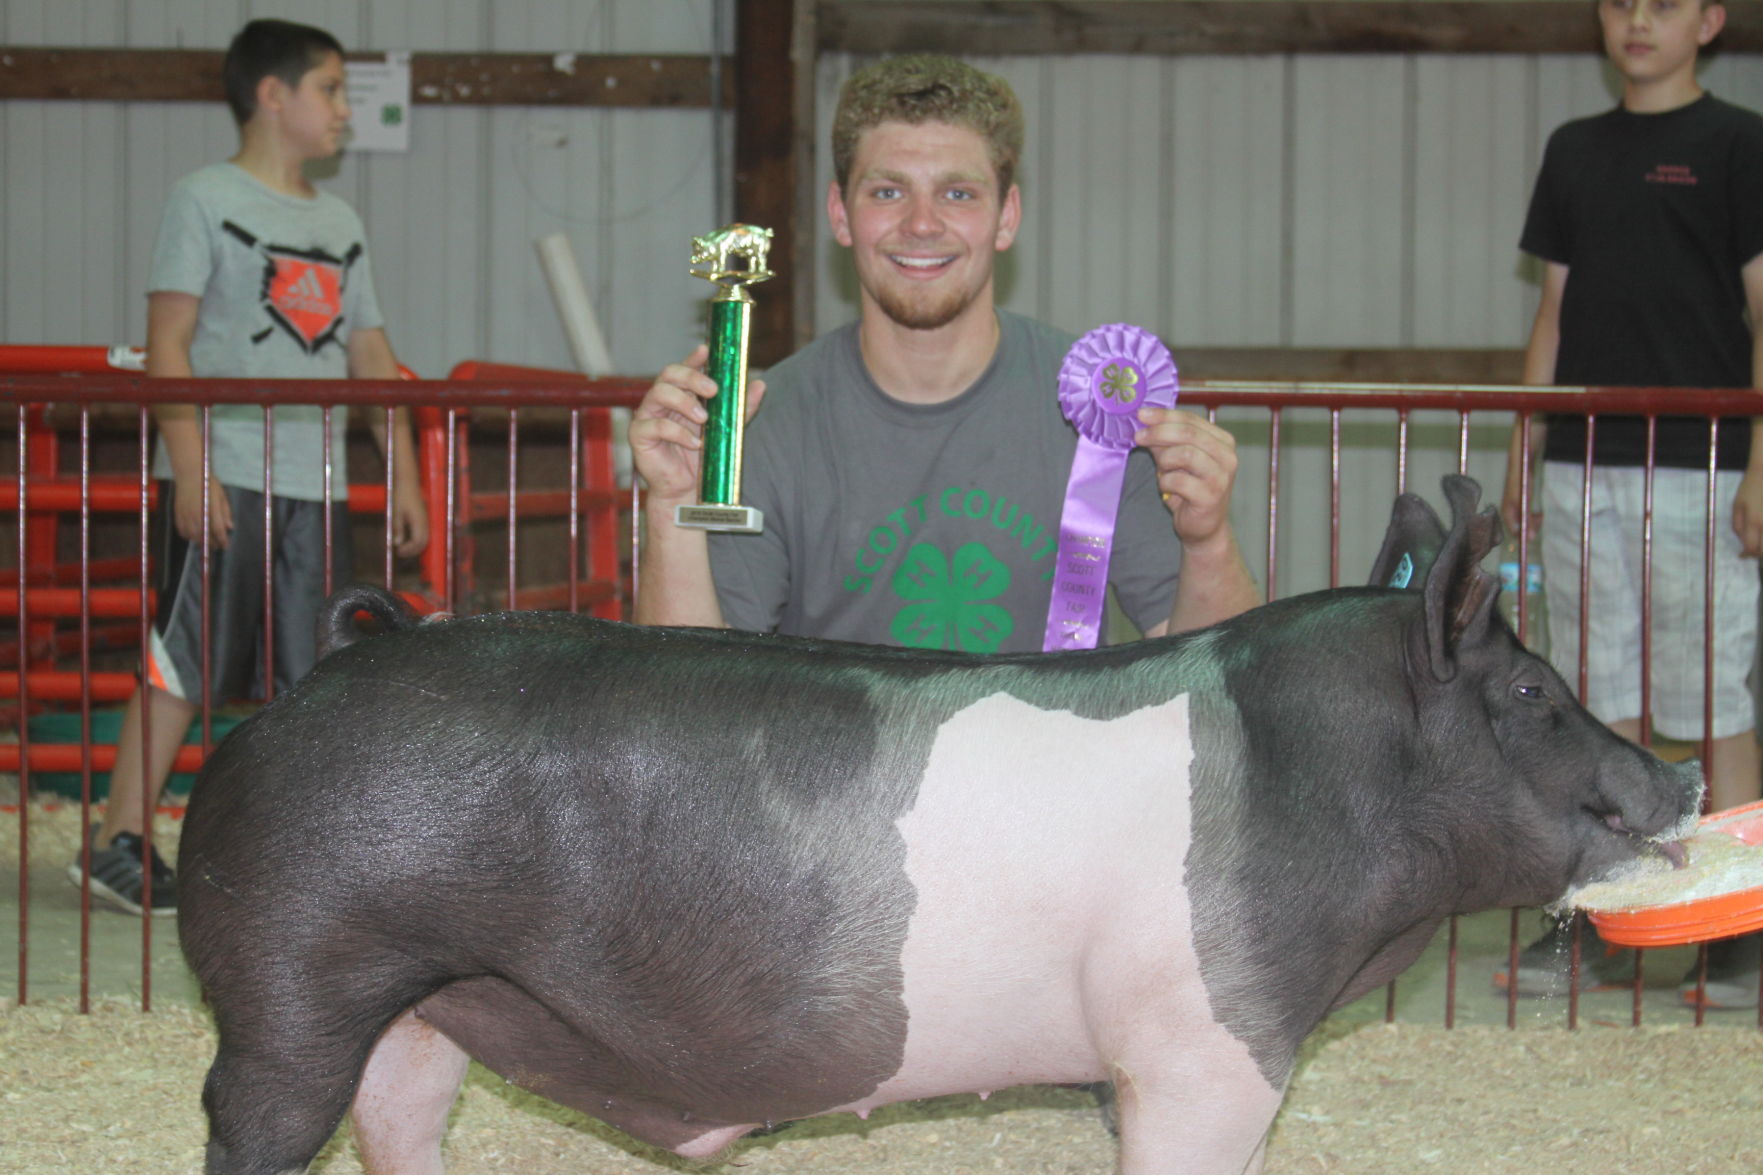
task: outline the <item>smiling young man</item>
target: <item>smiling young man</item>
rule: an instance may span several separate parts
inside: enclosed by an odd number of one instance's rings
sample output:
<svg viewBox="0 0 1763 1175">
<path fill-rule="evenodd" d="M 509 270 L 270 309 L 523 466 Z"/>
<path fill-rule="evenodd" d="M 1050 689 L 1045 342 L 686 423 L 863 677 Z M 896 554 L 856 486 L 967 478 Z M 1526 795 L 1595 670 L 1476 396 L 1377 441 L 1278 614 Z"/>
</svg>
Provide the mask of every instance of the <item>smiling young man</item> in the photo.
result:
<svg viewBox="0 0 1763 1175">
<path fill-rule="evenodd" d="M 832 131 L 835 176 L 826 208 L 837 241 L 851 250 L 860 288 L 860 316 L 774 368 L 751 396 L 743 475 L 744 500 L 765 512 L 763 535 L 709 535 L 673 525 L 674 506 L 695 500 L 703 405 L 716 386 L 703 372 L 704 349 L 662 372 L 633 418 L 630 443 L 648 490 L 638 619 L 644 623 L 720 626 L 914 647 L 989 652 L 1038 650 L 1046 621 L 1060 518 L 1077 437 L 1057 406 L 1057 373 L 1074 336 L 995 307 L 994 261 L 1016 238 L 1022 212 L 1015 174 L 1023 140 L 1022 111 L 1007 83 L 948 57 L 902 57 L 854 73 L 843 89 Z M 1259 599 L 1228 520 L 1237 457 L 1229 434 L 1190 412 L 1145 408 L 1129 464 L 1110 564 L 1110 581 L 1125 612 L 1148 636 L 1204 626 L 1250 607 Z"/>
<path fill-rule="evenodd" d="M 1541 297 L 1526 354 L 1525 381 L 1536 384 L 1763 388 L 1763 117 L 1705 93 L 1695 76 L 1699 53 L 1725 26 L 1725 7 L 1696 0 L 1599 0 L 1605 54 L 1623 80 L 1620 107 L 1562 125 L 1549 140 L 1520 245 L 1544 263 Z M 1578 678 L 1581 608 L 1589 621 L 1587 708 L 1628 738 L 1641 736 L 1642 530 L 1652 492 L 1652 723 L 1665 736 L 1698 743 L 1704 732 L 1704 630 L 1709 424 L 1702 416 L 1661 416 L 1656 426 L 1653 486 L 1645 482 L 1647 426 L 1642 417 L 1600 416 L 1595 424 L 1590 526 L 1595 569 L 1588 598 L 1578 599 L 1586 418 L 1554 415 L 1541 427 L 1542 487 L 1532 498 L 1550 518 L 1540 542 L 1547 577 L 1568 590 L 1551 593 L 1550 640 L 1556 662 L 1569 681 Z M 1706 769 L 1712 806 L 1719 810 L 1756 800 L 1762 788 L 1753 699 L 1746 680 L 1757 648 L 1758 556 L 1763 550 L 1763 450 L 1756 418 L 1727 417 L 1719 423 L 1715 485 L 1713 741 Z M 1754 936 L 1713 945 L 1706 998 L 1716 1007 L 1755 1007 L 1758 994 L 1758 939 Z M 1521 994 L 1565 993 L 1567 951 L 1558 930 L 1525 949 L 1517 975 Z M 1631 981 L 1633 953 L 1606 954 L 1592 938 L 1582 951 L 1581 986 Z M 1519 524 L 1520 437 L 1515 430 L 1503 507 L 1509 526 Z"/>
</svg>

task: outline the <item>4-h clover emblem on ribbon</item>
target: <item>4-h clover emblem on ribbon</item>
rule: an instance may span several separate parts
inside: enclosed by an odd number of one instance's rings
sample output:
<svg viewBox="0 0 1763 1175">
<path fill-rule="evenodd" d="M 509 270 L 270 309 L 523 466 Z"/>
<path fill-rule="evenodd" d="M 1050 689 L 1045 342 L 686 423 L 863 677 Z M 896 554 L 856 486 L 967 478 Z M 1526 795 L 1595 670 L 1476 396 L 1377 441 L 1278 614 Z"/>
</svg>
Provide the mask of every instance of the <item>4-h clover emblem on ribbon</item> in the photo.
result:
<svg viewBox="0 0 1763 1175">
<path fill-rule="evenodd" d="M 1105 368 L 1101 385 L 1102 394 L 1108 398 L 1117 400 L 1123 404 L 1130 404 L 1138 398 L 1139 373 L 1130 365 L 1119 363 L 1112 363 Z"/>
<path fill-rule="evenodd" d="M 1014 624 L 1008 611 L 992 601 L 1010 586 L 1010 568 L 990 554 L 981 543 L 963 544 L 949 561 L 935 544 L 919 543 L 910 549 L 891 579 L 893 590 L 901 598 L 912 601 L 895 616 L 890 629 L 892 637 L 904 647 L 953 649 L 982 653 L 994 652 L 1013 630 Z"/>
</svg>

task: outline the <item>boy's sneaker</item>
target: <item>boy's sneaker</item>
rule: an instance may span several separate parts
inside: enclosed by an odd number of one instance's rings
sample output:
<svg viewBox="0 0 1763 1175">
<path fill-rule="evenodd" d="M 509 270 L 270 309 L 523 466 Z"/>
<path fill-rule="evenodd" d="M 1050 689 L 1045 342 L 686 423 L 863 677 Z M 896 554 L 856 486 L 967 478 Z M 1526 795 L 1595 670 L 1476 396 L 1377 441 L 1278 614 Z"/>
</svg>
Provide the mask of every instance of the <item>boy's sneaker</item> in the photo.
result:
<svg viewBox="0 0 1763 1175">
<path fill-rule="evenodd" d="M 1732 1010 L 1755 1009 L 1759 1003 L 1760 963 L 1763 959 L 1763 935 L 1751 935 L 1709 943 L 1706 981 L 1701 1000 L 1702 1007 L 1713 1010 Z M 1698 964 L 1693 964 L 1682 980 L 1678 990 L 1684 1002 L 1694 1007 L 1698 999 Z"/>
<path fill-rule="evenodd" d="M 1519 952 L 1517 972 L 1517 992 L 1520 997 L 1550 998 L 1568 995 L 1572 922 L 1564 920 Z M 1578 975 L 1579 992 L 1616 990 L 1632 986 L 1634 979 L 1634 951 L 1605 944 L 1590 924 L 1584 924 L 1580 932 L 1580 965 Z M 1507 991 L 1510 981 L 1505 970 L 1493 976 L 1496 990 Z"/>
<path fill-rule="evenodd" d="M 137 915 L 142 913 L 141 901 L 145 887 L 143 860 L 145 846 L 142 836 L 128 832 L 119 833 L 106 848 L 97 845 L 98 825 L 91 828 L 91 891 L 93 896 L 115 907 Z M 175 876 L 154 847 L 151 851 L 149 865 L 152 880 L 151 913 L 156 916 L 176 914 L 177 897 Z M 82 884 L 82 860 L 77 856 L 67 868 L 67 876 L 76 887 Z"/>
</svg>

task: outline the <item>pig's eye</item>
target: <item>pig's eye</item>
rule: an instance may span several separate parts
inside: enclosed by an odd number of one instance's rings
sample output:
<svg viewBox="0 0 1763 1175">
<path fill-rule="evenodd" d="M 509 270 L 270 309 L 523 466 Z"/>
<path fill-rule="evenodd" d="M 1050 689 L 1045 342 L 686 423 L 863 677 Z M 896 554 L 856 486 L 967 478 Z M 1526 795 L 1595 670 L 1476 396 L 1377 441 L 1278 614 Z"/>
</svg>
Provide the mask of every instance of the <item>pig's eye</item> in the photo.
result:
<svg viewBox="0 0 1763 1175">
<path fill-rule="evenodd" d="M 1518 683 L 1513 688 L 1515 693 L 1518 697 L 1530 700 L 1541 700 L 1544 696 L 1543 686 L 1529 683 Z"/>
</svg>

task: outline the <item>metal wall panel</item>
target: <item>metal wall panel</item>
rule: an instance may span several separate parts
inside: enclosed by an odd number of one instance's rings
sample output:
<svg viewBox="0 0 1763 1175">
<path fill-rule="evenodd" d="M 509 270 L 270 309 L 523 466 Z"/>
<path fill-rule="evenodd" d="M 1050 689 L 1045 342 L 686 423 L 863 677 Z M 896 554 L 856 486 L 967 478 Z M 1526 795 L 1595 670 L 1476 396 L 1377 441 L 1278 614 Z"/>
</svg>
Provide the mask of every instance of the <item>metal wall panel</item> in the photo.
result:
<svg viewBox="0 0 1763 1175">
<path fill-rule="evenodd" d="M 1412 326 L 1406 341 L 1418 346 L 1511 347 L 1528 331 L 1530 313 L 1520 294 L 1516 245 L 1529 195 L 1530 172 L 1525 165 L 1534 151 L 1526 109 L 1534 75 L 1526 60 L 1517 56 L 1428 60 L 1417 71 L 1414 115 L 1414 192 L 1412 212 Z"/>
<path fill-rule="evenodd" d="M 1754 110 L 1763 110 L 1763 63 L 1756 55 L 1724 54 L 1716 52 L 1709 60 L 1701 75 L 1702 84 L 1717 96 Z"/>
<path fill-rule="evenodd" d="M 1057 101 L 1041 93 L 1043 116 L 1031 137 L 1040 189 L 1024 243 L 1036 247 L 1035 258 L 1019 260 L 1019 266 L 1042 268 L 1036 313 L 1051 321 L 1123 322 L 1166 300 L 1166 249 L 1161 247 L 1167 211 L 1170 134 L 1165 112 L 1169 104 L 1167 62 L 1153 57 L 1085 57 L 1060 62 Z M 1082 207 L 1081 222 L 1067 213 Z M 1110 112 L 1105 124 L 1097 121 L 1101 110 Z"/>
<path fill-rule="evenodd" d="M 1190 58 L 1173 61 L 1174 84 L 1168 116 L 1172 134 L 1170 199 L 1163 217 L 1164 265 L 1171 278 L 1165 319 L 1170 336 L 1195 345 L 1236 346 L 1282 338 L 1287 240 L 1285 235 L 1287 86 L 1287 63 L 1278 57 Z"/>
<path fill-rule="evenodd" d="M 1055 182 L 1039 136 L 1054 122 L 1052 111 L 1043 98 L 1049 91 L 1044 82 L 1054 71 L 1053 62 L 1021 57 L 976 59 L 977 66 L 1005 78 L 1017 94 L 1025 113 L 1025 145 L 1018 169 L 1024 215 L 1017 246 L 1002 257 L 998 270 L 998 288 L 1012 307 L 1049 319 L 1048 302 L 1055 296 L 1039 235 L 1045 219 L 1039 215 L 1042 203 Z M 854 311 L 841 307 L 841 314 L 847 316 Z M 830 180 L 830 166 L 825 173 Z"/>
<path fill-rule="evenodd" d="M 839 89 L 850 73 L 870 59 L 848 54 L 824 54 L 819 58 L 816 81 L 815 182 L 817 216 L 812 226 L 798 226 L 798 231 L 808 230 L 797 250 L 815 266 L 814 303 L 814 333 L 823 333 L 855 317 L 858 296 L 855 278 L 846 253 L 833 239 L 823 210 L 823 195 L 834 178 L 831 154 L 831 123 Z M 1037 62 L 1023 60 L 1019 72 L 1006 75 L 1031 115 L 1033 87 L 1023 83 L 1034 74 Z M 1009 279 L 1014 300 L 1023 298 L 1023 289 L 1013 274 Z M 1000 63 L 975 59 L 975 64 L 996 72 Z M 1007 256 L 1003 269 L 1014 270 L 1015 260 Z M 1024 175 L 1025 189 L 1030 180 Z"/>
<path fill-rule="evenodd" d="M 1411 237 L 1408 161 L 1412 158 L 1412 60 L 1401 58 L 1364 58 L 1324 55 L 1295 58 L 1293 65 L 1290 137 L 1291 320 L 1289 342 L 1301 346 L 1331 346 L 1351 339 L 1356 345 L 1395 346 L 1403 344 L 1409 306 L 1406 264 Z"/>
</svg>

